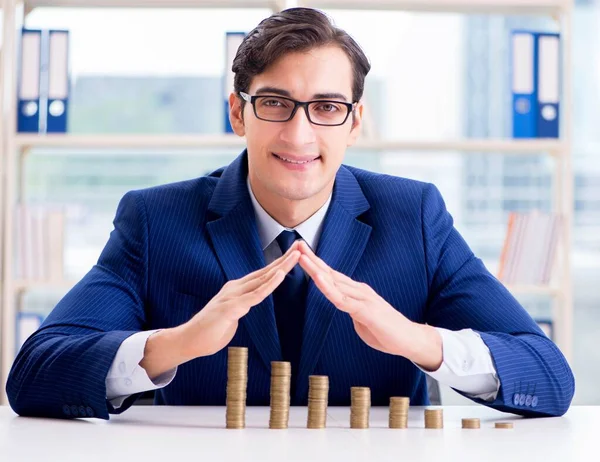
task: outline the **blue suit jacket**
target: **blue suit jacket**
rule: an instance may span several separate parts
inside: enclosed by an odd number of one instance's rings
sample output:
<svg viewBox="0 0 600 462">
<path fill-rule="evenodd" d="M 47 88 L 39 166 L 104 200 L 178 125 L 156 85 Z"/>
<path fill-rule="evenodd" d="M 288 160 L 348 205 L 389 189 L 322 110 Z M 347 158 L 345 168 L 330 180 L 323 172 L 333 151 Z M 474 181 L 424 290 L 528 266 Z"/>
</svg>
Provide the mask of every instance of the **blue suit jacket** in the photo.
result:
<svg viewBox="0 0 600 462">
<path fill-rule="evenodd" d="M 117 411 L 106 400 L 105 378 L 122 340 L 141 330 L 174 327 L 187 321 L 217 294 L 227 280 L 237 279 L 265 265 L 246 182 L 248 157 L 245 150 L 234 162 L 202 178 L 127 193 L 119 204 L 112 233 L 96 265 L 58 304 L 39 329 L 22 347 L 13 365 L 6 387 L 10 403 L 18 414 L 57 417 L 93 416 L 103 418 L 126 410 L 140 395 L 129 397 Z M 469 327 L 480 333 L 490 350 L 501 384 L 496 401 L 485 404 L 500 410 L 526 415 L 561 415 L 568 409 L 574 390 L 574 377 L 562 354 L 498 280 L 491 275 L 454 228 L 452 219 L 434 185 L 342 166 L 337 173 L 331 200 L 316 253 L 330 266 L 356 280 L 365 282 L 412 321 L 458 330 Z M 370 386 L 373 405 L 389 405 L 389 396 L 409 396 L 413 405 L 427 405 L 426 376 L 406 358 L 381 353 L 364 344 L 355 332 L 350 317 L 334 307 L 310 281 L 301 358 L 294 404 L 306 404 L 309 374 L 324 374 L 330 377 L 329 405 L 349 405 L 351 386 Z M 271 295 L 242 318 L 231 345 L 249 347 L 248 405 L 269 405 L 270 361 L 282 360 Z M 173 382 L 156 392 L 155 403 L 174 405 L 225 405 L 227 348 L 211 356 L 196 359 L 181 365 Z"/>
</svg>

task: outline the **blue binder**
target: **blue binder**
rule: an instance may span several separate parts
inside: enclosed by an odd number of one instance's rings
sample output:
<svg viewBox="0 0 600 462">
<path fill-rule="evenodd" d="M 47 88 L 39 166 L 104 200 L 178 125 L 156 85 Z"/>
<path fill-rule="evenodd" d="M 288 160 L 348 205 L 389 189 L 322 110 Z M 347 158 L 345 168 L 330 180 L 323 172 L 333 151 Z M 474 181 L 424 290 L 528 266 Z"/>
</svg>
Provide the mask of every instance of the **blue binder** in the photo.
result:
<svg viewBox="0 0 600 462">
<path fill-rule="evenodd" d="M 49 133 L 63 133 L 67 131 L 67 123 L 69 92 L 69 32 L 65 30 L 50 30 L 48 40 L 48 87 L 46 119 L 46 131 Z"/>
<path fill-rule="evenodd" d="M 512 104 L 513 138 L 535 138 L 537 134 L 537 126 L 538 102 L 536 85 L 538 68 L 537 61 L 537 46 L 536 33 L 528 31 L 512 31 L 511 57 L 512 65 L 511 69 L 512 79 Z"/>
<path fill-rule="evenodd" d="M 537 88 L 538 103 L 537 106 L 537 136 L 540 138 L 559 138 L 560 75 L 560 36 L 556 33 L 539 33 L 537 37 L 538 60 L 537 65 L 538 69 Z"/>
<path fill-rule="evenodd" d="M 40 128 L 40 81 L 41 59 L 41 42 L 42 30 L 22 29 L 21 42 L 21 52 L 18 78 L 17 125 L 18 132 L 38 132 Z"/>
<path fill-rule="evenodd" d="M 225 53 L 226 58 L 225 63 L 225 67 L 223 87 L 224 95 L 224 129 L 225 133 L 233 133 L 229 118 L 229 96 L 234 88 L 234 74 L 231 68 L 238 49 L 246 34 L 245 32 L 226 32 Z"/>
</svg>

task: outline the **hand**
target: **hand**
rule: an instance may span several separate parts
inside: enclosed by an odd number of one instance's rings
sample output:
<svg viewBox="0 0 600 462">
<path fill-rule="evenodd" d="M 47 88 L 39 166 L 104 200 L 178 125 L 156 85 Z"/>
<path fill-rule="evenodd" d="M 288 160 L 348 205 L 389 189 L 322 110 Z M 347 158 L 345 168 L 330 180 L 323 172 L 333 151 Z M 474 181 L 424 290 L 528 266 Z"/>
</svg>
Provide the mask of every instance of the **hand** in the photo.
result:
<svg viewBox="0 0 600 462">
<path fill-rule="evenodd" d="M 358 282 L 331 268 L 313 252 L 303 240 L 298 248 L 302 253 L 299 263 L 330 302 L 340 310 L 349 314 L 352 318 L 355 330 L 362 340 L 372 348 L 386 353 L 403 356 L 429 370 L 437 370 L 442 362 L 442 340 L 438 332 L 430 326 L 418 324 L 409 320 L 381 297 L 367 284 Z"/>
<path fill-rule="evenodd" d="M 297 250 L 299 242 L 295 242 L 284 255 L 267 266 L 240 279 L 228 281 L 216 295 L 195 315 L 187 322 L 175 328 L 162 330 L 149 337 L 144 350 L 144 357 L 140 363 L 151 379 L 185 362 L 198 357 L 211 355 L 223 349 L 231 340 L 237 330 L 239 319 L 248 313 L 250 309 L 260 303 L 273 292 L 291 270 L 298 262 L 301 253 Z"/>
<path fill-rule="evenodd" d="M 251 308 L 259 304 L 274 291 L 298 262 L 301 253 L 297 250 L 298 242 L 295 242 L 284 255 L 267 266 L 240 279 L 228 281 L 209 303 L 189 321 L 184 325 L 188 342 L 187 350 L 189 356 L 195 357 L 211 355 L 221 350 L 231 341 L 237 329 L 239 319 L 248 313 Z"/>
</svg>

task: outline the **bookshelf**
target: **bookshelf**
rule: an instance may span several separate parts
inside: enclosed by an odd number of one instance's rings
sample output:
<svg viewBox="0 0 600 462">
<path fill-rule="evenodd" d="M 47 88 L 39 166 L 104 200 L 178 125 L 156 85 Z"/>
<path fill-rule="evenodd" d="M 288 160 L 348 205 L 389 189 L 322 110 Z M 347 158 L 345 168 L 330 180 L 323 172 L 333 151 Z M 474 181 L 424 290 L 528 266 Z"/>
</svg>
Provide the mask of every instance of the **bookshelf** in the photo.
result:
<svg viewBox="0 0 600 462">
<path fill-rule="evenodd" d="M 378 0 L 371 2 L 360 0 L 298 0 L 298 6 L 303 6 L 322 9 L 371 10 L 396 10 L 422 12 L 441 12 L 474 14 L 472 13 L 487 14 L 526 14 L 555 16 L 571 9 L 573 1 L 565 0 L 436 0 Z"/>
<path fill-rule="evenodd" d="M 571 233 L 573 218 L 573 184 L 571 150 L 572 117 L 571 62 L 571 20 L 573 0 L 374 0 L 367 2 L 360 0 L 246 0 L 24 0 L 1 0 L 3 7 L 3 49 L 0 57 L 0 100 L 0 170 L 3 176 L 0 183 L 0 276 L 0 306 L 2 314 L 0 321 L 0 374 L 1 378 L 0 403 L 6 404 L 4 385 L 15 354 L 15 322 L 19 297 L 29 291 L 43 289 L 68 289 L 78 281 L 17 279 L 13 272 L 14 224 L 13 207 L 23 198 L 23 159 L 32 148 L 71 150 L 83 149 L 106 150 L 120 148 L 129 148 L 149 151 L 162 148 L 170 151 L 213 148 L 244 148 L 244 140 L 233 135 L 33 135 L 16 133 L 16 83 L 17 53 L 16 32 L 23 19 L 23 13 L 39 7 L 62 7 L 77 8 L 96 7 L 119 8 L 268 8 L 275 11 L 291 6 L 308 6 L 323 9 L 345 9 L 398 10 L 427 12 L 529 14 L 552 16 L 560 25 L 563 54 L 562 137 L 557 140 L 468 139 L 448 140 L 395 140 L 361 139 L 353 149 L 376 151 L 433 153 L 446 152 L 533 155 L 546 154 L 554 159 L 553 212 L 563 214 L 565 227 L 559 249 L 560 263 L 556 283 L 550 286 L 515 285 L 507 288 L 516 295 L 539 295 L 553 299 L 553 316 L 556 342 L 570 362 L 572 355 L 572 333 L 573 299 L 570 265 Z"/>
<path fill-rule="evenodd" d="M 20 134 L 15 136 L 15 144 L 18 149 L 43 148 L 81 149 L 92 148 L 104 149 L 117 148 L 151 149 L 156 148 L 188 149 L 207 148 L 245 148 L 244 139 L 236 136 L 227 134 L 219 135 L 71 135 L 67 134 L 39 135 L 24 135 Z M 565 153 L 565 142 L 553 140 L 512 140 L 476 139 L 439 141 L 415 140 L 398 140 L 360 139 L 351 149 L 382 151 L 417 151 L 430 152 L 451 151 L 465 153 L 479 153 L 483 152 L 492 153 L 522 155 L 538 155 L 543 152 L 553 156 L 559 156 Z"/>
</svg>

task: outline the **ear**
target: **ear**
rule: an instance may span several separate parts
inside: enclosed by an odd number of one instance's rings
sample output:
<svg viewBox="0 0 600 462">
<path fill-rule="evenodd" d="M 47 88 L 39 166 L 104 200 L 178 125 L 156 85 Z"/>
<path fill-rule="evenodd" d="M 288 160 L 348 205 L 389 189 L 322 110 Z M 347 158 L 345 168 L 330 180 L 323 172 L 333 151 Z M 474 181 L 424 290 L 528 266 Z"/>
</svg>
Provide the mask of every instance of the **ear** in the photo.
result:
<svg viewBox="0 0 600 462">
<path fill-rule="evenodd" d="M 241 99 L 236 93 L 232 92 L 229 97 L 229 117 L 230 123 L 235 134 L 239 136 L 245 136 L 245 129 L 243 116 L 242 112 Z"/>
<path fill-rule="evenodd" d="M 360 133 L 362 125 L 364 105 L 362 102 L 359 102 L 356 107 L 353 114 L 350 115 L 350 117 L 353 117 L 353 124 L 350 132 L 348 137 L 347 144 L 348 147 L 352 146 L 356 141 Z"/>
</svg>

